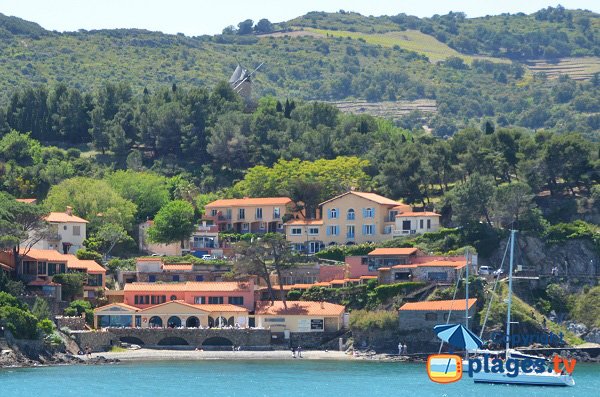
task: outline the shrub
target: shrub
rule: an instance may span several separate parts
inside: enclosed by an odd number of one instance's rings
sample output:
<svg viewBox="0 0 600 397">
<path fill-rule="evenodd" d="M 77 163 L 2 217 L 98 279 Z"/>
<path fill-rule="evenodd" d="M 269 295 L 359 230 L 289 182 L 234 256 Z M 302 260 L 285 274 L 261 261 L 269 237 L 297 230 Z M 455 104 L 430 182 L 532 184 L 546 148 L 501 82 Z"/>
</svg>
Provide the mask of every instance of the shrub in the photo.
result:
<svg viewBox="0 0 600 397">
<path fill-rule="evenodd" d="M 21 302 L 14 296 L 8 293 L 0 291 L 0 307 L 10 307 L 23 308 L 23 306 Z"/>
<path fill-rule="evenodd" d="M 99 263 L 102 263 L 102 255 L 98 252 L 93 250 L 83 249 L 79 249 L 76 253 L 77 258 L 83 260 L 93 260 Z"/>
<path fill-rule="evenodd" d="M 398 313 L 390 311 L 377 311 L 355 310 L 350 313 L 350 325 L 351 329 L 365 330 L 374 329 L 397 329 L 398 325 Z"/>
<path fill-rule="evenodd" d="M 62 294 L 63 300 L 72 300 L 77 296 L 83 294 L 83 286 L 86 275 L 82 273 L 63 273 L 53 276 L 53 281 L 62 284 Z"/>
<path fill-rule="evenodd" d="M 401 294 L 404 295 L 424 286 L 427 283 L 423 282 L 401 282 L 403 283 L 390 284 L 386 284 L 378 286 L 374 289 L 374 293 L 378 301 L 382 302 L 386 301 L 391 298 Z"/>
<path fill-rule="evenodd" d="M 299 301 L 302 296 L 302 292 L 298 290 L 290 290 L 287 295 L 287 299 L 290 301 Z"/>
<path fill-rule="evenodd" d="M 89 325 L 93 323 L 93 311 L 90 302 L 83 300 L 76 300 L 70 303 L 69 308 L 65 309 L 65 315 L 74 316 L 81 316 L 84 312 L 85 314 L 86 321 Z"/>
<path fill-rule="evenodd" d="M 55 327 L 53 322 L 51 320 L 47 319 L 43 319 L 37 323 L 38 328 L 46 335 L 49 335 L 53 333 Z"/>
<path fill-rule="evenodd" d="M 112 274 L 116 274 L 118 270 L 136 270 L 136 261 L 133 259 L 111 259 L 106 265 L 108 273 Z"/>
<path fill-rule="evenodd" d="M 31 310 L 32 313 L 38 320 L 42 320 L 50 318 L 51 314 L 47 301 L 45 299 L 38 297 L 37 296 L 33 306 Z"/>
<path fill-rule="evenodd" d="M 5 306 L 0 308 L 0 323 L 18 339 L 35 339 L 38 335 L 37 318 L 27 311 L 21 309 L 16 307 Z"/>
<path fill-rule="evenodd" d="M 336 260 L 342 262 L 344 261 L 346 256 L 359 256 L 366 255 L 374 249 L 376 248 L 376 245 L 372 243 L 365 243 L 357 245 L 349 246 L 341 246 L 341 245 L 329 247 L 315 254 L 319 258 L 323 259 Z"/>
</svg>

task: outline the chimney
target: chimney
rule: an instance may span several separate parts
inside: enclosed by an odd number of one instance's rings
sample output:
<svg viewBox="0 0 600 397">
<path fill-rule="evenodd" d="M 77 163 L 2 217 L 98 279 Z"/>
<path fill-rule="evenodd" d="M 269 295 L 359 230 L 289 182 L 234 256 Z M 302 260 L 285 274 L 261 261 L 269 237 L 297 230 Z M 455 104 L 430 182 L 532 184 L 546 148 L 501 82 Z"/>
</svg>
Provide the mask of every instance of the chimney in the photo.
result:
<svg viewBox="0 0 600 397">
<path fill-rule="evenodd" d="M 322 301 L 321 300 L 320 305 L 321 309 L 324 309 L 324 302 Z"/>
<path fill-rule="evenodd" d="M 74 209 L 70 206 L 67 206 L 66 209 L 66 214 L 70 216 L 72 216 L 73 210 Z"/>
</svg>

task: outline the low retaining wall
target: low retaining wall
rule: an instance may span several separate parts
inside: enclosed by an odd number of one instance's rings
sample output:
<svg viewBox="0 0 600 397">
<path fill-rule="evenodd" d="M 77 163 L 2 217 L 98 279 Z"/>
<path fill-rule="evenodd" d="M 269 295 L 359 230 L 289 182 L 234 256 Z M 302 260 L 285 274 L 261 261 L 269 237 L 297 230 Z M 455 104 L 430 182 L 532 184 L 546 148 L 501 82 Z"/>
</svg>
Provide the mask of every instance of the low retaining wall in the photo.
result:
<svg viewBox="0 0 600 397">
<path fill-rule="evenodd" d="M 71 330 L 86 330 L 85 324 L 86 325 L 84 318 L 79 316 L 73 317 L 59 316 L 55 316 L 55 322 L 58 329 L 62 329 L 64 327 L 68 328 Z"/>
</svg>

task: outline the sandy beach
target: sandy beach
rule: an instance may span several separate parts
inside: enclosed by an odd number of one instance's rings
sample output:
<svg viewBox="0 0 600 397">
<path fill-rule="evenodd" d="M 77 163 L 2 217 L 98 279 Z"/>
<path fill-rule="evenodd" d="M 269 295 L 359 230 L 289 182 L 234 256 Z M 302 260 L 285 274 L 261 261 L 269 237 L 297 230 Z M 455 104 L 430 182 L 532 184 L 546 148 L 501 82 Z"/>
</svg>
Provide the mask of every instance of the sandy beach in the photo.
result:
<svg viewBox="0 0 600 397">
<path fill-rule="evenodd" d="M 109 352 L 93 353 L 92 358 L 103 357 L 107 359 L 117 359 L 121 361 L 162 361 L 175 360 L 179 361 L 184 360 L 286 360 L 288 359 L 293 360 L 291 352 L 283 350 L 279 351 L 206 351 L 180 350 L 170 350 L 140 349 L 138 350 L 129 350 L 122 352 Z M 302 359 L 311 360 L 354 360 L 352 356 L 343 352 L 335 351 L 302 351 Z M 79 356 L 85 360 L 85 356 Z"/>
</svg>

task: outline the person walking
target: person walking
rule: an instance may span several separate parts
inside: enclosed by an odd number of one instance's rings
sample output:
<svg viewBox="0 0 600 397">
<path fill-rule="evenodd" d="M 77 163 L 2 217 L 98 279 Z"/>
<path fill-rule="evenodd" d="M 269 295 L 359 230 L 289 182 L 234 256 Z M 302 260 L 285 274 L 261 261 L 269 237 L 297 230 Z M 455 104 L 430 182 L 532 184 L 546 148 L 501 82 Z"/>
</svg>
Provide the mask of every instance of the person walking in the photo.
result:
<svg viewBox="0 0 600 397">
<path fill-rule="evenodd" d="M 403 354 L 408 354 L 408 349 L 406 344 L 403 344 Z"/>
<path fill-rule="evenodd" d="M 294 347 L 291 347 L 292 357 L 295 358 L 296 358 L 296 353 Z"/>
<path fill-rule="evenodd" d="M 399 342 L 398 347 L 398 355 L 401 355 L 403 352 L 403 346 L 402 342 Z"/>
<path fill-rule="evenodd" d="M 301 346 L 298 346 L 297 350 L 298 354 L 299 359 L 300 358 L 304 358 L 302 356 L 302 350 Z"/>
</svg>

